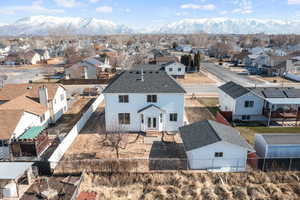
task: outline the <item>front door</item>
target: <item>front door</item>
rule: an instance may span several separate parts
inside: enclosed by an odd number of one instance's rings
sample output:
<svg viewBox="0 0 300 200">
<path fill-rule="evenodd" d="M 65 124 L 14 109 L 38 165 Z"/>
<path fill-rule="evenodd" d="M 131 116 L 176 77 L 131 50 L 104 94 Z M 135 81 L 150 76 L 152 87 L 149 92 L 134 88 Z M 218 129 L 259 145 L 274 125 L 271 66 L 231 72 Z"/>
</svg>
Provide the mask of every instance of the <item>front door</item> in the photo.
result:
<svg viewBox="0 0 300 200">
<path fill-rule="evenodd" d="M 157 127 L 157 118 L 151 118 L 149 117 L 147 121 L 148 130 L 149 129 L 156 129 Z"/>
</svg>

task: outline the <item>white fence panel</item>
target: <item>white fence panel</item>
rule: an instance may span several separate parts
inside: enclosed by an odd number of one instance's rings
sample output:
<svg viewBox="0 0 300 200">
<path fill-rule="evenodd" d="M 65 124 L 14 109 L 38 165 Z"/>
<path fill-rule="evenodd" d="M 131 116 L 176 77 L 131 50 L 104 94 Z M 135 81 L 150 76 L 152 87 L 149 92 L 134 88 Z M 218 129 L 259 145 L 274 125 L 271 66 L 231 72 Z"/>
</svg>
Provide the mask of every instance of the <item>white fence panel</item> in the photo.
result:
<svg viewBox="0 0 300 200">
<path fill-rule="evenodd" d="M 87 122 L 91 116 L 97 109 L 104 99 L 104 95 L 102 93 L 95 101 L 82 116 L 80 119 L 67 135 L 59 145 L 52 155 L 48 160 L 50 163 L 51 169 L 54 169 L 67 150 L 71 145 L 78 135 L 81 130 Z"/>
</svg>

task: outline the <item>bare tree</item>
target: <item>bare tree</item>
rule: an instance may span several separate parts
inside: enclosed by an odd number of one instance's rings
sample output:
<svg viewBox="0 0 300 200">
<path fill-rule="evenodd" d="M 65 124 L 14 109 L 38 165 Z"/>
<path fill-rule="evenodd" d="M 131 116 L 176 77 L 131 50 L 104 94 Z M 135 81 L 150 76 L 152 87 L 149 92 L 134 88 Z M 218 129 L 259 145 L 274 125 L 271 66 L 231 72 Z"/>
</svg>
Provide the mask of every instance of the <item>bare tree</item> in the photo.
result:
<svg viewBox="0 0 300 200">
<path fill-rule="evenodd" d="M 110 132 L 107 132 L 106 130 L 105 138 L 102 142 L 101 140 L 102 145 L 108 146 L 112 148 L 112 150 L 116 152 L 116 156 L 119 160 L 120 156 L 120 150 L 122 149 L 126 149 L 128 142 L 127 137 L 123 130 L 125 130 L 120 125 L 112 128 Z"/>
</svg>

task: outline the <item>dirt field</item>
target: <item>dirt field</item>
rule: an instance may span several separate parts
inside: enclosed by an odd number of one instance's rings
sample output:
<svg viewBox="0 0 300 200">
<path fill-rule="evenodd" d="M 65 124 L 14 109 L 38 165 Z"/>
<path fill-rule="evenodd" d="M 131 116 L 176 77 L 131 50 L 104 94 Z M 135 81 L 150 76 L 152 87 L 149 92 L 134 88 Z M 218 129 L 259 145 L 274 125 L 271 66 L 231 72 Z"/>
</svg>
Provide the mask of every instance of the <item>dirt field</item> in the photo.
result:
<svg viewBox="0 0 300 200">
<path fill-rule="evenodd" d="M 215 98 L 210 98 L 204 99 L 202 98 L 201 100 L 197 99 L 186 99 L 185 102 L 186 106 L 185 109 L 186 115 L 188 119 L 189 123 L 193 123 L 199 121 L 208 119 L 213 120 L 214 120 L 214 110 L 211 108 L 215 108 L 216 104 Z"/>
<path fill-rule="evenodd" d="M 132 200 L 141 199 L 150 200 L 155 199 L 186 200 L 184 199 L 192 200 L 197 199 L 202 200 L 269 200 L 273 199 L 280 200 L 295 200 L 300 199 L 300 183 L 299 185 L 300 176 L 300 172 L 289 172 L 267 173 L 258 172 L 244 173 L 216 173 L 182 172 L 175 172 L 171 173 L 123 174 L 103 175 L 86 174 L 80 188 L 80 191 L 93 191 L 97 193 L 97 199 L 116 199 L 123 200 L 128 199 Z"/>
<path fill-rule="evenodd" d="M 67 112 L 62 116 L 53 128 L 48 128 L 49 134 L 57 134 L 58 129 L 59 131 L 60 132 L 68 132 L 77 122 L 80 118 L 82 113 L 86 111 L 90 105 L 94 102 L 94 99 L 90 98 L 80 98 L 75 102 L 74 102 Z"/>
<path fill-rule="evenodd" d="M 200 73 L 196 73 L 186 74 L 186 75 L 185 79 L 177 79 L 178 82 L 182 84 L 202 84 L 200 83 L 207 84 L 213 84 L 217 83 L 213 80 L 209 78 L 205 75 L 203 73 L 199 72 Z"/>
<path fill-rule="evenodd" d="M 118 133 L 114 136 L 107 136 L 105 133 L 105 129 L 104 124 L 105 118 L 103 105 L 101 105 L 88 122 L 79 135 L 65 154 L 62 160 L 56 170 L 56 173 L 62 173 L 62 171 L 70 170 L 74 173 L 88 168 L 88 165 L 96 165 L 110 159 L 116 160 L 118 158 L 117 151 L 111 143 L 118 137 Z M 152 144 L 145 142 L 145 136 L 140 133 L 131 133 L 125 134 L 121 134 L 121 141 L 118 149 L 119 159 L 128 159 L 137 161 L 138 159 L 139 170 L 148 171 L 153 169 L 148 159 L 167 159 L 171 158 L 178 159 L 185 158 L 185 153 L 182 145 L 182 141 L 179 135 L 168 135 L 164 134 L 159 137 L 161 141 L 157 141 Z M 78 162 L 75 169 L 74 166 L 74 162 Z"/>
</svg>

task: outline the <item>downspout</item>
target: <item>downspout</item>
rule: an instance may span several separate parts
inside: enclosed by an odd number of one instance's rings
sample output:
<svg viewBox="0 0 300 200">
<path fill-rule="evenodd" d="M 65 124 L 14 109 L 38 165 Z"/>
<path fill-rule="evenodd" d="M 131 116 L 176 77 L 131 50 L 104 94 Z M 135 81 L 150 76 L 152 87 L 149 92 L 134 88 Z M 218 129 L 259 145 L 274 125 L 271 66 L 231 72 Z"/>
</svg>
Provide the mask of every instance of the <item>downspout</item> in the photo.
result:
<svg viewBox="0 0 300 200">
<path fill-rule="evenodd" d="M 270 107 L 269 116 L 268 123 L 268 127 L 270 127 L 270 123 L 272 110 L 272 104 L 270 102 Z"/>
</svg>

